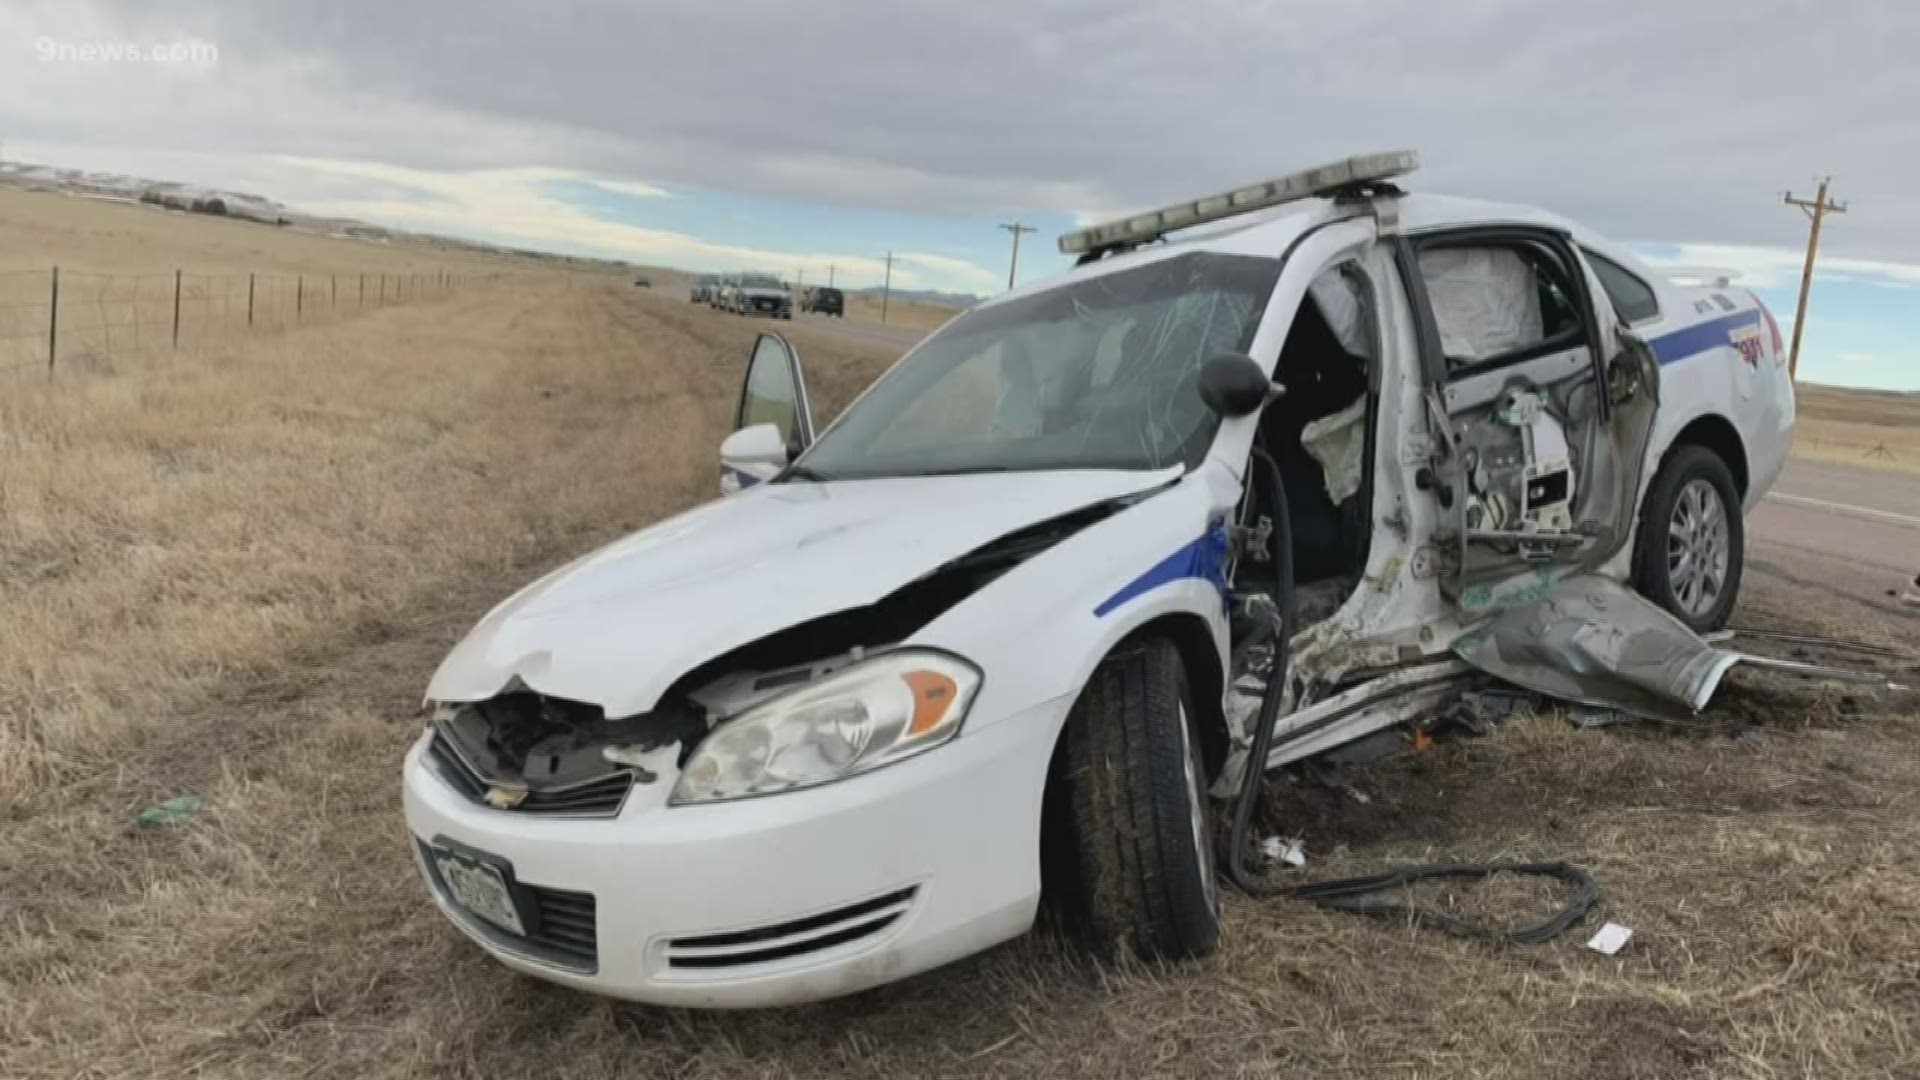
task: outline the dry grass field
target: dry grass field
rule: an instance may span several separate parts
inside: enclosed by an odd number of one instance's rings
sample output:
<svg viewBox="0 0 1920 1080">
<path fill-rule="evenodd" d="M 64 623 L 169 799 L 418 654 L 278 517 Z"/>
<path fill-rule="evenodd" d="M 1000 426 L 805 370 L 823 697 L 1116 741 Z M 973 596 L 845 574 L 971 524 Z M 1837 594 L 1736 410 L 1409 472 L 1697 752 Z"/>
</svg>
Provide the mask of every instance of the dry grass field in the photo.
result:
<svg viewBox="0 0 1920 1080">
<path fill-rule="evenodd" d="M 961 312 L 958 308 L 917 300 L 908 300 L 895 297 L 890 299 L 886 307 L 886 325 L 902 329 L 920 330 L 930 332 L 938 328 Z M 879 298 L 848 292 L 846 296 L 847 319 L 873 323 L 881 322 L 882 305 Z"/>
<path fill-rule="evenodd" d="M 443 651 L 494 601 L 560 560 L 714 494 L 715 456 L 756 324 L 626 286 L 551 275 L 201 349 L 188 362 L 117 365 L 0 395 L 0 1078 L 63 1078 L 1078 1077 L 1216 1076 L 1910 1078 L 1920 1073 L 1920 728 L 1908 703 L 1737 672 L 1697 727 L 1577 729 L 1552 711 L 1316 781 L 1278 784 L 1265 826 L 1305 837 L 1316 878 L 1417 860 L 1561 857 L 1591 868 L 1607 893 L 1600 916 L 1635 928 L 1635 940 L 1614 959 L 1580 948 L 1584 933 L 1527 949 L 1480 944 L 1277 901 L 1228 897 L 1223 952 L 1193 966 L 1099 968 L 1043 932 L 904 984 L 817 1006 L 751 1014 L 693 1014 L 603 1001 L 514 975 L 486 958 L 433 912 L 415 875 L 398 808 L 398 760 L 420 725 L 419 692 Z M 1738 621 L 1920 647 L 1920 623 L 1756 573 Z M 893 358 L 795 325 L 823 419 Z M 1432 899 L 1513 918 L 1551 898 L 1498 884 Z M 205 809 L 173 827 L 134 828 L 139 809 L 181 793 L 200 796 Z"/>
<path fill-rule="evenodd" d="M 1898 394 L 1804 385 L 1797 390 L 1799 411 L 1793 454 L 1799 458 L 1920 475 L 1920 393 Z"/>
<path fill-rule="evenodd" d="M 535 271 L 556 272 L 527 260 L 509 260 L 423 242 L 376 243 L 339 239 L 251 222 L 96 199 L 0 188 L 0 379 L 21 366 L 38 373 L 46 364 L 52 266 L 61 269 L 57 325 L 59 359 L 83 366 L 171 351 L 175 273 L 181 273 L 181 345 L 190 349 L 246 336 L 250 286 L 254 293 L 255 331 L 331 320 L 440 293 L 436 283 L 457 274 L 469 281 Z"/>
</svg>

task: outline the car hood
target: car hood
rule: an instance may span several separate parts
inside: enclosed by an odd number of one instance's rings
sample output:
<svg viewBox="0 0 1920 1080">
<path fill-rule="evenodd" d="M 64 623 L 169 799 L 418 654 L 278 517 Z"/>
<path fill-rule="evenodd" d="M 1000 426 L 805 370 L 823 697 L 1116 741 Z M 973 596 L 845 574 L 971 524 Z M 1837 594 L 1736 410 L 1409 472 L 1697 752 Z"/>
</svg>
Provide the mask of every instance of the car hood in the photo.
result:
<svg viewBox="0 0 1920 1080">
<path fill-rule="evenodd" d="M 678 676 L 720 654 L 808 619 L 867 605 L 961 555 L 1023 527 L 1104 500 L 1148 490 L 1180 475 L 1178 467 L 1154 472 L 1050 471 L 761 485 L 688 511 L 615 542 L 541 578 L 489 612 L 441 664 L 426 693 L 434 701 L 478 701 L 519 685 L 543 694 L 601 705 L 610 718 L 645 713 Z"/>
</svg>

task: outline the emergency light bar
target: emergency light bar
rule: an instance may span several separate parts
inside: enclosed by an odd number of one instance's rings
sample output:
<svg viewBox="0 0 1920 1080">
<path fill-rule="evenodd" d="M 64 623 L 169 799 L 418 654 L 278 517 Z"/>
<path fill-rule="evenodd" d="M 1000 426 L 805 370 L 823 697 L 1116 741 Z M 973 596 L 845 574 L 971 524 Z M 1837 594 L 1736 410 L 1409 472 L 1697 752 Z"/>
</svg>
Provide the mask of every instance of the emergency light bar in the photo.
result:
<svg viewBox="0 0 1920 1080">
<path fill-rule="evenodd" d="M 1212 196 L 1189 201 L 1060 235 L 1057 246 L 1063 254 L 1078 255 L 1120 245 L 1132 245 L 1156 239 L 1170 232 L 1306 198 L 1329 195 L 1351 186 L 1382 182 L 1412 172 L 1418 165 L 1418 153 L 1408 150 L 1354 156 L 1347 159 Z"/>
</svg>

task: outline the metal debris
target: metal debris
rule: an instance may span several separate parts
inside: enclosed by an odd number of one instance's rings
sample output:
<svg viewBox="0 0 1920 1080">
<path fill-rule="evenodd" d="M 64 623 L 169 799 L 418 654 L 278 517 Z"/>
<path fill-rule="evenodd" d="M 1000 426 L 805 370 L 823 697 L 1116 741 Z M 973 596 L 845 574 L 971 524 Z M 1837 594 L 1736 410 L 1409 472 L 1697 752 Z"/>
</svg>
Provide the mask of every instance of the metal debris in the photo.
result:
<svg viewBox="0 0 1920 1080">
<path fill-rule="evenodd" d="M 1688 721 L 1700 713 L 1728 670 L 1741 662 L 1797 676 L 1873 686 L 1898 692 L 1909 689 L 1880 672 L 1838 668 L 1735 651 L 1710 644 L 1670 614 L 1615 580 L 1584 574 L 1561 581 L 1535 604 L 1507 611 L 1455 642 L 1454 653 L 1465 663 L 1502 680 L 1567 702 L 1617 710 L 1634 716 L 1674 722 Z"/>
<path fill-rule="evenodd" d="M 1428 725 L 1429 729 L 1437 731 L 1447 727 L 1455 727 L 1477 736 L 1489 735 L 1497 725 L 1515 714 L 1536 704 L 1538 696 L 1530 691 L 1516 687 L 1488 687 L 1463 693 L 1447 710 L 1440 714 Z"/>
</svg>

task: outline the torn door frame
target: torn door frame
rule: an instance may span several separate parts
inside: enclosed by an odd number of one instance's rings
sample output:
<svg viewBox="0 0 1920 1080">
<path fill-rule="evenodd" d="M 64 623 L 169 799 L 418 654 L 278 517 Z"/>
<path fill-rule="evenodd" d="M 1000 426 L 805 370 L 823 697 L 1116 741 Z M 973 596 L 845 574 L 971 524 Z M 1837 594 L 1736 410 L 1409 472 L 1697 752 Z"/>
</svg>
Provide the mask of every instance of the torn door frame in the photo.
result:
<svg viewBox="0 0 1920 1080">
<path fill-rule="evenodd" d="M 1617 580 L 1597 575 L 1578 575 L 1564 580 L 1537 604 L 1509 610 L 1454 641 L 1453 653 L 1474 669 L 1501 680 L 1561 700 L 1611 708 L 1651 720 L 1690 721 L 1704 709 L 1729 670 L 1743 664 L 1794 675 L 1904 692 L 1912 689 L 1884 673 L 1822 665 L 1723 648 L 1702 638 L 1677 618 Z"/>
</svg>

